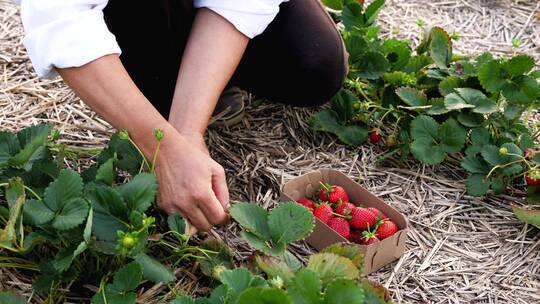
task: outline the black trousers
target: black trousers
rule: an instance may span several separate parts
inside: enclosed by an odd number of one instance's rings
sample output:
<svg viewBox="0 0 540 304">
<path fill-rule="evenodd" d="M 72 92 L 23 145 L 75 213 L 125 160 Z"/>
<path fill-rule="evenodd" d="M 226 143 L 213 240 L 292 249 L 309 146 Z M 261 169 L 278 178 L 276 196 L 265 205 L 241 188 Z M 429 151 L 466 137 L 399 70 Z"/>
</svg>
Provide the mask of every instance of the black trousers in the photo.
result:
<svg viewBox="0 0 540 304">
<path fill-rule="evenodd" d="M 262 34 L 251 40 L 241 61 L 229 84 L 238 86 L 262 98 L 295 106 L 314 106 L 327 102 L 340 88 L 346 76 L 347 70 L 347 57 L 339 32 L 318 0 L 291 0 L 282 4 L 278 15 Z M 150 1 L 136 0 L 110 0 L 104 11 L 106 21 L 109 28 L 115 35 L 122 50 L 121 60 L 137 86 L 164 116 L 168 117 L 183 51 L 188 38 L 195 13 L 191 0 L 154 0 Z"/>
</svg>

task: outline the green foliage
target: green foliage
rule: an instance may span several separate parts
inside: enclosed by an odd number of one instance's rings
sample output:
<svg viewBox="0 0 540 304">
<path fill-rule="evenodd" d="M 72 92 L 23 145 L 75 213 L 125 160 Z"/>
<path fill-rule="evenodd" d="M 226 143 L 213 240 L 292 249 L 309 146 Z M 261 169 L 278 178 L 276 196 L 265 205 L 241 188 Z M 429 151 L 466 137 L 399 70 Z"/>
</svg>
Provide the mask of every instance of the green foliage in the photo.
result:
<svg viewBox="0 0 540 304">
<path fill-rule="evenodd" d="M 540 229 L 540 210 L 529 209 L 517 207 L 513 207 L 513 211 L 517 218 L 523 222 L 534 226 L 539 229 Z"/>
<path fill-rule="evenodd" d="M 462 168 L 469 172 L 466 183 L 468 194 L 480 197 L 488 193 L 501 194 L 511 185 L 523 186 L 523 176 L 528 170 L 540 167 L 540 158 L 526 160 L 523 156 L 526 142 L 528 148 L 538 151 L 540 147 L 533 142 L 540 133 L 538 126 L 524 118 L 540 107 L 540 86 L 538 80 L 540 72 L 534 70 L 536 64 L 532 56 L 517 54 L 509 58 L 495 58 L 489 53 L 470 56 L 454 55 L 451 37 L 441 27 L 434 27 L 425 32 L 424 39 L 414 50 L 410 42 L 393 38 L 382 38 L 374 21 L 366 22 L 366 15 L 369 9 L 346 1 L 328 1 L 328 5 L 341 12 L 341 20 L 344 25 L 342 35 L 349 54 L 349 73 L 343 89 L 333 98 L 331 108 L 315 114 L 309 122 L 313 130 L 334 134 L 342 142 L 354 148 L 365 142 L 367 131 L 376 128 L 382 130 L 398 142 L 388 145 L 389 151 L 385 157 L 396 155 L 404 159 L 411 155 L 422 163 L 430 165 L 439 164 L 450 156 L 460 159 Z M 540 203 L 540 196 L 534 188 L 528 187 L 527 201 Z M 503 157 L 498 155 L 499 148 L 504 146 L 509 149 L 509 154 Z M 379 11 L 382 3 L 378 2 L 374 11 Z M 383 136 L 383 142 L 389 141 Z"/>
</svg>

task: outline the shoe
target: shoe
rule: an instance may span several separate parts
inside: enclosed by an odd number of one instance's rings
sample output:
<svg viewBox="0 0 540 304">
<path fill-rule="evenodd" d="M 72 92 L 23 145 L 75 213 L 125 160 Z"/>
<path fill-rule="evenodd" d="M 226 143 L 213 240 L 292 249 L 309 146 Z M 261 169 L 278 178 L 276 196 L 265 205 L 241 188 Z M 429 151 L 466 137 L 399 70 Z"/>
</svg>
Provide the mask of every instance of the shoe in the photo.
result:
<svg viewBox="0 0 540 304">
<path fill-rule="evenodd" d="M 209 125 L 218 126 L 225 126 L 229 127 L 237 124 L 241 122 L 244 117 L 245 111 L 245 101 L 247 94 L 246 92 L 237 87 L 233 86 L 225 90 L 220 97 L 217 103 L 209 123 Z"/>
</svg>

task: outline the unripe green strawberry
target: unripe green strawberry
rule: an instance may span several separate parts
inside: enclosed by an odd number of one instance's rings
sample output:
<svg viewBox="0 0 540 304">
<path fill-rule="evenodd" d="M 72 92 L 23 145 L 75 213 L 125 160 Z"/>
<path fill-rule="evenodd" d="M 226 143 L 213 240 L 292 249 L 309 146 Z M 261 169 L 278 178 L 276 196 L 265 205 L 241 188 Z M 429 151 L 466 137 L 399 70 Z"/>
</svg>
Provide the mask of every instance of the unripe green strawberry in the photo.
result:
<svg viewBox="0 0 540 304">
<path fill-rule="evenodd" d="M 333 217 L 335 218 L 330 219 L 327 225 L 343 237 L 347 239 L 349 238 L 350 234 L 350 226 L 348 222 L 345 219 L 337 217 Z"/>
<path fill-rule="evenodd" d="M 327 204 L 323 203 L 314 209 L 313 213 L 315 217 L 319 219 L 321 221 L 326 224 L 333 218 L 333 211 L 331 207 Z"/>
<path fill-rule="evenodd" d="M 393 135 L 388 136 L 388 138 L 386 140 L 386 144 L 387 148 L 391 148 L 395 146 L 396 144 L 396 136 L 392 134 Z"/>
<path fill-rule="evenodd" d="M 321 187 L 317 194 L 319 200 L 335 204 L 337 204 L 341 202 L 348 202 L 349 198 L 344 188 L 340 186 L 321 183 Z"/>
<path fill-rule="evenodd" d="M 350 224 L 355 228 L 364 230 L 375 226 L 376 222 L 376 218 L 374 214 L 369 210 L 366 208 L 357 207 L 352 210 L 350 216 L 351 214 Z"/>
<path fill-rule="evenodd" d="M 389 220 L 384 220 L 378 227 L 376 232 L 376 236 L 377 236 L 379 240 L 383 240 L 395 234 L 398 230 L 398 228 L 396 224 Z"/>
<path fill-rule="evenodd" d="M 508 149 L 505 147 L 501 147 L 499 150 L 499 154 L 502 156 L 504 156 L 508 154 Z"/>
</svg>

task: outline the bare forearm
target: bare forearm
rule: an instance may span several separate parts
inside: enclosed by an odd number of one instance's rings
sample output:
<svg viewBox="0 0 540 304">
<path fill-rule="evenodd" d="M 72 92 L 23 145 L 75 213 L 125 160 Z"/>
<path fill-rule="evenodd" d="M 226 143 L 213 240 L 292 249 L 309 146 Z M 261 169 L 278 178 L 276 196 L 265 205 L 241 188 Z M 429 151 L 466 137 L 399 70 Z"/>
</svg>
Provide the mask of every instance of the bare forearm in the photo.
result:
<svg viewBox="0 0 540 304">
<path fill-rule="evenodd" d="M 107 55 L 91 62 L 81 67 L 58 69 L 59 73 L 65 81 L 90 107 L 118 129 L 126 128 L 137 143 L 149 157 L 156 143 L 152 135 L 153 129 L 160 128 L 170 132 L 174 130 L 170 125 L 143 95 L 130 78 L 117 55 Z"/>
<path fill-rule="evenodd" d="M 234 26 L 220 16 L 207 9 L 200 9 L 197 13 L 183 57 L 180 71 L 178 77 L 169 119 L 171 123 L 179 132 L 187 134 L 203 134 L 216 103 L 220 95 L 233 74 L 245 50 L 249 39 L 238 31 Z"/>
</svg>

